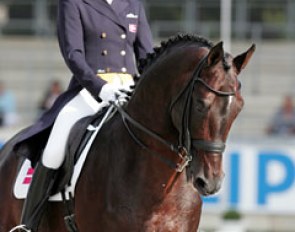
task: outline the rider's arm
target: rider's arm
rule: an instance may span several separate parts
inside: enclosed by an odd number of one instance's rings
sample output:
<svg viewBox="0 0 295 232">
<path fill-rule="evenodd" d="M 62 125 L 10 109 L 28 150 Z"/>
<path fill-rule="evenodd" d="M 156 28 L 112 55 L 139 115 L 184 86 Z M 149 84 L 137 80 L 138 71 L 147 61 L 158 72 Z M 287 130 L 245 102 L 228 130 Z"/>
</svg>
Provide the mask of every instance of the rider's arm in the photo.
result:
<svg viewBox="0 0 295 232">
<path fill-rule="evenodd" d="M 83 28 L 82 23 L 80 19 L 79 4 L 79 0 L 59 0 L 58 23 L 58 38 L 61 51 L 67 65 L 76 78 L 80 84 L 84 87 L 96 98 L 98 98 L 99 93 L 102 87 L 106 82 L 98 77 L 87 63 L 85 57 L 83 34 Z"/>
</svg>

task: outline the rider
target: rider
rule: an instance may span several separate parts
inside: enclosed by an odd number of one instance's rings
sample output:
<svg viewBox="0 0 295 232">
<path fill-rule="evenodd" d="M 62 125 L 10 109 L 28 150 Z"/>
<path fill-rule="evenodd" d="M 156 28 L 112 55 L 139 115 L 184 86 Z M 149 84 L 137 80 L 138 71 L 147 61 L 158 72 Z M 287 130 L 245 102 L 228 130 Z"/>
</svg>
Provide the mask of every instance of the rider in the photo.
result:
<svg viewBox="0 0 295 232">
<path fill-rule="evenodd" d="M 81 118 L 96 113 L 102 105 L 114 100 L 119 95 L 123 94 L 121 90 L 128 90 L 133 81 L 131 76 L 137 73 L 135 60 L 145 57 L 147 53 L 153 52 L 152 36 L 142 4 L 137 0 L 59 0 L 57 32 L 60 49 L 66 63 L 73 75 L 68 88 L 55 102 L 51 109 L 43 114 L 37 122 L 22 133 L 15 147 L 29 147 L 29 152 L 41 143 L 35 141 L 45 136 L 47 143 L 42 153 L 41 160 L 36 166 L 32 182 L 23 209 L 21 223 L 17 228 L 26 231 L 37 231 L 44 209 L 44 204 L 47 200 L 52 187 L 52 183 L 57 169 L 61 166 L 64 159 L 66 143 L 71 127 Z M 31 160 L 33 165 L 38 162 L 38 154 L 25 153 L 25 156 Z"/>
</svg>

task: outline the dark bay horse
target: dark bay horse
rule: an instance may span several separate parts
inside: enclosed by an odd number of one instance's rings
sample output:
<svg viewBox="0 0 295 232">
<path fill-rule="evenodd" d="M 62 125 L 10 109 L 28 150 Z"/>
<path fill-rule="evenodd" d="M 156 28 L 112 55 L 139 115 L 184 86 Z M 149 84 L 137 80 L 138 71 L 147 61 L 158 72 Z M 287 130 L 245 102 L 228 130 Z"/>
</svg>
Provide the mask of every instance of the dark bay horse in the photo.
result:
<svg viewBox="0 0 295 232">
<path fill-rule="evenodd" d="M 219 190 L 224 175 L 222 167 L 222 155 L 231 125 L 244 105 L 237 76 L 247 64 L 255 49 L 254 45 L 245 52 L 235 57 L 223 51 L 222 42 L 215 45 L 203 38 L 191 35 L 178 35 L 161 44 L 141 65 L 142 74 L 128 103 L 122 107 L 118 107 L 118 111 L 103 127 L 94 141 L 77 184 L 75 196 L 75 208 L 76 222 L 80 232 L 196 232 L 199 224 L 202 202 L 200 195 L 212 195 Z M 12 139 L 2 150 L 0 157 L 0 232 L 6 232 L 19 223 L 23 202 L 13 197 L 12 190 L 20 158 L 12 150 Z M 50 203 L 42 220 L 38 231 L 67 232 L 63 220 L 64 205 L 60 203 Z"/>
</svg>

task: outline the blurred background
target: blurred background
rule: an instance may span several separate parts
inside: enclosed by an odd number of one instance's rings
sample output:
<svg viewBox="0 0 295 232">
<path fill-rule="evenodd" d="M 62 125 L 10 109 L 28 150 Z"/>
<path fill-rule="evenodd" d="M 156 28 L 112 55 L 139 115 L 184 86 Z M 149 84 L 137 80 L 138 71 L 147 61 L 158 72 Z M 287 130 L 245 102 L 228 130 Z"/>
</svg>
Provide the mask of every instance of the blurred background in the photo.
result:
<svg viewBox="0 0 295 232">
<path fill-rule="evenodd" d="M 226 177 L 222 190 L 215 196 L 204 199 L 204 207 L 201 223 L 201 231 L 252 232 L 295 232 L 295 112 L 293 108 L 295 97 L 295 0 L 143 0 L 156 45 L 174 34 L 181 32 L 197 33 L 215 42 L 223 40 L 227 51 L 235 55 L 243 52 L 254 43 L 258 46 L 254 56 L 240 77 L 242 84 L 242 92 L 245 99 L 245 107 L 232 128 L 224 157 Z M 57 0 L 0 0 L 0 142 L 4 142 L 21 129 L 32 123 L 40 113 L 48 108 L 61 91 L 65 89 L 71 75 L 65 65 L 58 48 L 55 25 Z"/>
</svg>

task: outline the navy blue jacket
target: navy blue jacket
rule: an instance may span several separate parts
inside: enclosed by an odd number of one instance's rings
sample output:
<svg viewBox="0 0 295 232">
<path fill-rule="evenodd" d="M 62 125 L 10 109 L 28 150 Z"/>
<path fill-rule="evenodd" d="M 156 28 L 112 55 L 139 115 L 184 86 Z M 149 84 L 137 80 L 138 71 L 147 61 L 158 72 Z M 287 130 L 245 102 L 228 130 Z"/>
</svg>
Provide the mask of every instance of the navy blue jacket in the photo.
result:
<svg viewBox="0 0 295 232">
<path fill-rule="evenodd" d="M 143 7 L 138 0 L 114 0 L 111 7 L 105 0 L 60 0 L 59 9 L 58 37 L 61 50 L 64 58 L 68 66 L 74 75 L 74 77 L 71 82 L 71 86 L 75 86 L 79 85 L 85 87 L 95 97 L 97 97 L 102 86 L 105 82 L 95 76 L 97 73 L 110 72 L 120 72 L 133 74 L 137 73 L 133 54 L 135 54 L 136 59 L 145 57 L 147 52 L 152 52 L 152 38 Z"/>
<path fill-rule="evenodd" d="M 152 38 L 151 33 L 142 4 L 137 0 L 114 0 L 111 6 L 104 0 L 59 0 L 57 30 L 60 49 L 66 63 L 73 75 L 68 88 L 56 101 L 52 108 L 48 111 L 33 125 L 22 132 L 16 143 L 21 144 L 25 141 L 32 141 L 45 131 L 44 140 L 46 140 L 51 127 L 57 115 L 64 105 L 80 92 L 81 88 L 85 88 L 91 93 L 94 98 L 98 100 L 98 95 L 105 81 L 96 76 L 101 73 L 108 72 L 116 72 L 134 74 L 137 72 L 136 63 L 133 61 L 145 57 L 147 53 L 151 53 L 153 50 Z M 36 159 L 33 154 L 23 154 L 32 160 Z"/>
</svg>

